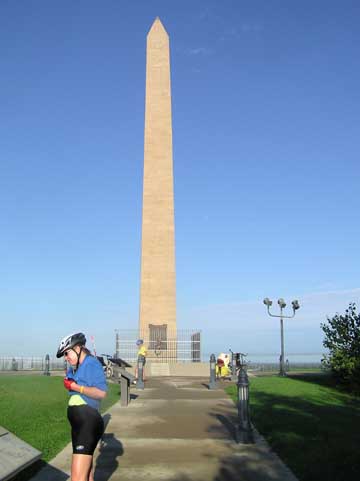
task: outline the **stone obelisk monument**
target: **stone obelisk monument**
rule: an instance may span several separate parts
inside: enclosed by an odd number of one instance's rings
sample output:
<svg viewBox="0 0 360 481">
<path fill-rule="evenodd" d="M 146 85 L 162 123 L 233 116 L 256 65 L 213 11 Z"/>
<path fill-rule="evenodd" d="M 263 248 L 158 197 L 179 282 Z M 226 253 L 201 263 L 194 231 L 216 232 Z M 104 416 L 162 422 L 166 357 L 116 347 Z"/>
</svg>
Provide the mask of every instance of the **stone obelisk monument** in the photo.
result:
<svg viewBox="0 0 360 481">
<path fill-rule="evenodd" d="M 147 36 L 145 122 L 142 233 L 141 275 L 139 329 L 141 336 L 153 345 L 158 338 L 163 341 L 176 338 L 176 302 L 175 269 L 174 212 L 173 177 L 171 94 L 170 77 L 169 37 L 158 17 L 154 22 Z"/>
</svg>

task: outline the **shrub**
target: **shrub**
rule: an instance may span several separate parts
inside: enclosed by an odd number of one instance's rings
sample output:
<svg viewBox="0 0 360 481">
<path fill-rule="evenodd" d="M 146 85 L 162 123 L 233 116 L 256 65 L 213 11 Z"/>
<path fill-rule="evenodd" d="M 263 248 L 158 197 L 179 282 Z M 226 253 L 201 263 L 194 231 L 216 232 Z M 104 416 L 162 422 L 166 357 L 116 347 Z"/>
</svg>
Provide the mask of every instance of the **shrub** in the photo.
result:
<svg viewBox="0 0 360 481">
<path fill-rule="evenodd" d="M 331 318 L 327 318 L 327 323 L 321 323 L 321 327 L 325 335 L 323 346 L 329 350 L 329 354 L 324 356 L 322 360 L 323 365 L 330 370 L 337 381 L 360 393 L 360 315 L 356 311 L 356 307 L 355 303 L 350 303 L 344 315 L 337 314 Z"/>
</svg>

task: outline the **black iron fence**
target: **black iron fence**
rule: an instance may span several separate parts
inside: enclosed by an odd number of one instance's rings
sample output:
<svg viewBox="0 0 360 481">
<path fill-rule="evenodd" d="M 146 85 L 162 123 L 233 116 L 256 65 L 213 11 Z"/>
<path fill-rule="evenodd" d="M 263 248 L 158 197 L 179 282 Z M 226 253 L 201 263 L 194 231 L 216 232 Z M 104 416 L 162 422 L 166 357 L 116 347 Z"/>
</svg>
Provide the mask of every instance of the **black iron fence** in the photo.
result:
<svg viewBox="0 0 360 481">
<path fill-rule="evenodd" d="M 289 363 L 285 365 L 285 372 L 293 372 L 299 370 L 323 369 L 321 362 L 292 362 L 294 363 Z M 279 372 L 279 363 L 257 363 L 249 362 L 246 368 L 250 371 L 271 372 Z"/>
<path fill-rule="evenodd" d="M 201 331 L 197 330 L 178 330 L 173 332 L 166 329 L 166 325 L 162 326 L 161 325 L 148 329 L 142 333 L 137 330 L 116 330 L 116 356 L 131 363 L 135 362 L 137 358 L 139 348 L 136 344 L 137 339 L 142 339 L 147 352 L 147 359 L 153 362 L 201 362 Z"/>
<path fill-rule="evenodd" d="M 21 357 L 17 356 L 15 357 L 0 357 L 0 371 L 21 371 L 28 370 L 41 371 L 45 370 L 46 365 L 46 361 L 45 357 Z M 50 358 L 50 370 L 64 370 L 64 359 Z"/>
</svg>

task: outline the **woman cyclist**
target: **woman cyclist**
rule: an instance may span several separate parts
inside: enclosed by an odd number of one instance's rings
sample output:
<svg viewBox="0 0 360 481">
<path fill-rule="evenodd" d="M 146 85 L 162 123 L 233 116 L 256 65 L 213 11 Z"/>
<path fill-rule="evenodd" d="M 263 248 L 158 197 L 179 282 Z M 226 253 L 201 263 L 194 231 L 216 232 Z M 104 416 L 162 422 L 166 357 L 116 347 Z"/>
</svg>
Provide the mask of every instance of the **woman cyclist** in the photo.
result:
<svg viewBox="0 0 360 481">
<path fill-rule="evenodd" d="M 107 386 L 102 366 L 96 357 L 92 356 L 89 350 L 85 347 L 86 339 L 84 333 L 75 333 L 62 338 L 57 353 L 57 358 L 64 356 L 70 366 L 64 381 L 64 386 L 69 392 L 69 399 L 67 415 L 71 426 L 73 452 L 71 468 L 71 481 L 94 481 L 93 466 L 93 453 L 104 431 L 104 425 L 103 420 L 99 412 L 100 400 L 106 396 Z"/>
</svg>

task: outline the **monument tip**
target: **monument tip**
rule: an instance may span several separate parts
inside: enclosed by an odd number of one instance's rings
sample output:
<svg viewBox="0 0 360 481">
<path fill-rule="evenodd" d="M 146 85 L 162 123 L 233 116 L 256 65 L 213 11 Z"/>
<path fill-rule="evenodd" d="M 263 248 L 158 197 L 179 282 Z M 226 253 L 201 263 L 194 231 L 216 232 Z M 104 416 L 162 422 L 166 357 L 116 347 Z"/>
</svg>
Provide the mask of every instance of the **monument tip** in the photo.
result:
<svg viewBox="0 0 360 481">
<path fill-rule="evenodd" d="M 149 31 L 148 35 L 155 31 L 158 32 L 162 32 L 166 34 L 168 36 L 167 32 L 159 16 L 157 16 L 152 24 L 152 25 Z"/>
</svg>

